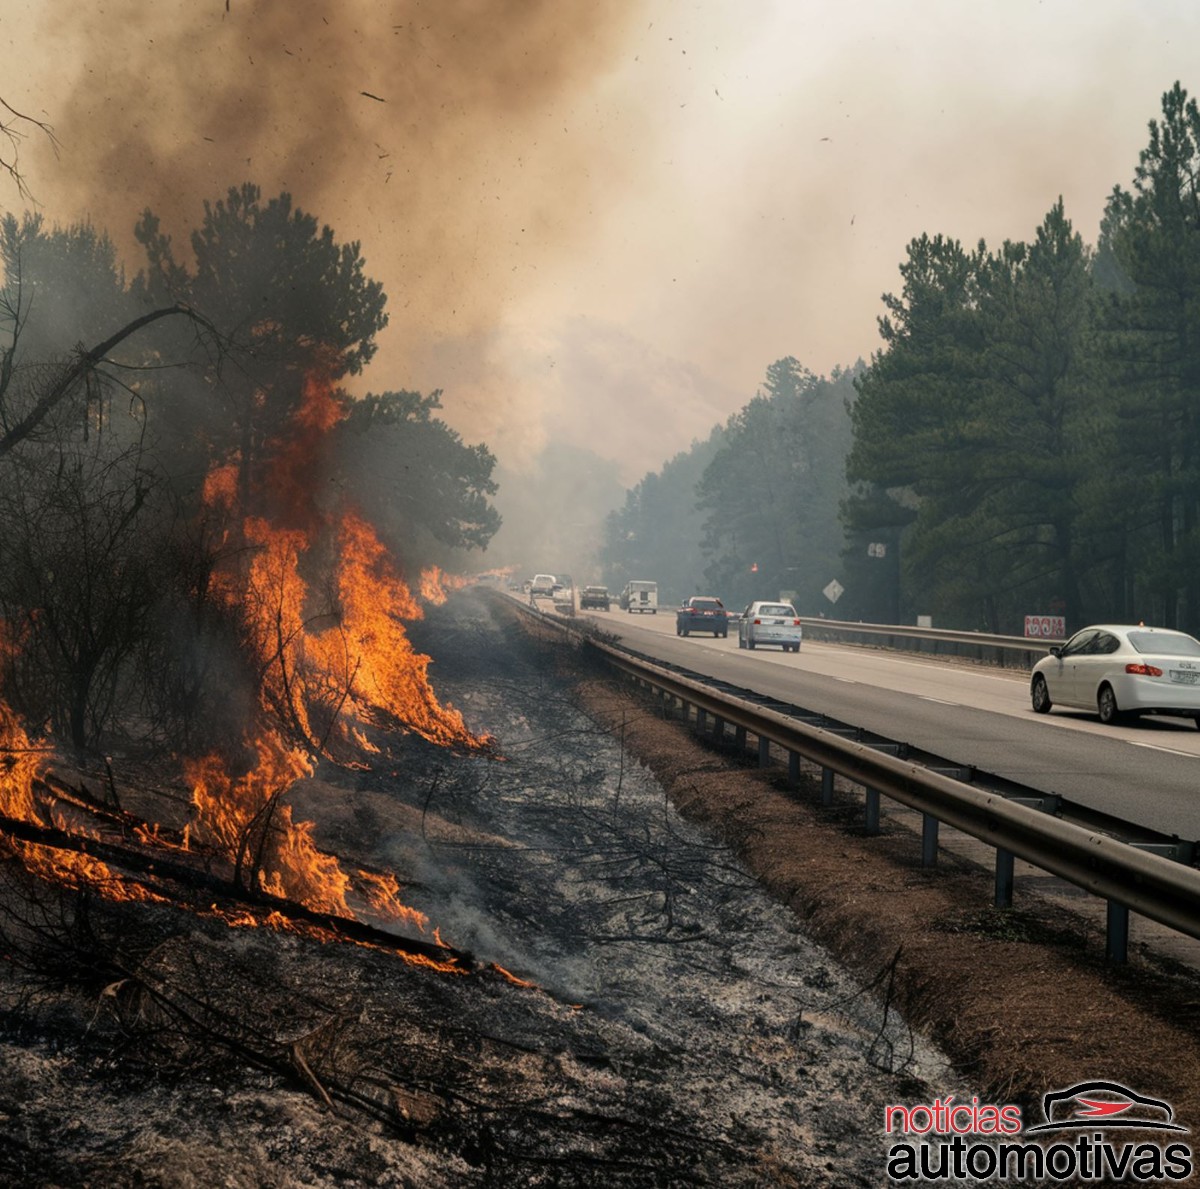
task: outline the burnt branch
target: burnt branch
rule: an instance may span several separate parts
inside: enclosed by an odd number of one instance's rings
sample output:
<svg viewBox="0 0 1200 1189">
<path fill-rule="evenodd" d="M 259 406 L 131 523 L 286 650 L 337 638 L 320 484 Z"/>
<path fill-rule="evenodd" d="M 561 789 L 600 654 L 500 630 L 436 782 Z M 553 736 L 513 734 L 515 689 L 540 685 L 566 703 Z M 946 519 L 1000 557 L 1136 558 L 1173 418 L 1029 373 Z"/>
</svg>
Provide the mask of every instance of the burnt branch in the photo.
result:
<svg viewBox="0 0 1200 1189">
<path fill-rule="evenodd" d="M 328 931 L 330 939 L 362 943 L 427 960 L 439 966 L 469 973 L 479 968 L 469 952 L 445 945 L 404 937 L 350 918 L 320 912 L 255 888 L 241 888 L 233 879 L 216 876 L 208 869 L 213 856 L 185 851 L 170 859 L 158 852 L 81 836 L 51 827 L 39 826 L 0 815 L 0 844 L 6 837 L 41 846 L 88 856 L 120 870 L 111 877 L 117 883 L 124 881 L 141 884 L 185 907 L 190 907 L 187 891 L 203 891 L 208 902 L 214 892 L 229 901 L 280 914 L 289 921 Z"/>
<path fill-rule="evenodd" d="M 198 329 L 206 331 L 219 341 L 220 334 L 208 319 L 186 305 L 178 304 L 152 311 L 134 320 L 103 341 L 89 349 L 79 348 L 74 360 L 50 385 L 25 416 L 0 435 L 0 458 L 4 457 L 36 430 L 55 408 L 82 383 L 91 377 L 113 349 L 145 327 L 166 318 L 181 316 L 191 321 Z"/>
</svg>

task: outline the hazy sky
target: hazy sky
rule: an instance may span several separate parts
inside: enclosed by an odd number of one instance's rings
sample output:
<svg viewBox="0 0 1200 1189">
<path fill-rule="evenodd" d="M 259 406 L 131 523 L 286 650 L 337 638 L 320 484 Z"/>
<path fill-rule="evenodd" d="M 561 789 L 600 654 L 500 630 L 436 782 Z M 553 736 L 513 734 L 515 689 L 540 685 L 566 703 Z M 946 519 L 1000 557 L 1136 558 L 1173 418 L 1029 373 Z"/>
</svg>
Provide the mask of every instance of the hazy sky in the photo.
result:
<svg viewBox="0 0 1200 1189">
<path fill-rule="evenodd" d="M 632 483 L 750 399 L 772 361 L 790 354 L 819 374 L 872 354 L 882 292 L 895 289 L 907 242 L 924 231 L 990 243 L 1029 237 L 1060 193 L 1078 230 L 1094 244 L 1104 200 L 1114 184 L 1128 185 L 1163 92 L 1177 80 L 1199 92 L 1200 6 L 1193 0 L 566 0 L 273 0 L 104 0 L 0 0 L 0 97 L 51 122 L 62 146 L 56 159 L 35 136 L 22 144 L 22 169 L 49 219 L 89 218 L 127 249 L 136 215 L 149 205 L 182 245 L 209 201 L 248 179 L 270 196 L 285 189 L 345 241 L 359 240 L 369 274 L 384 283 L 391 322 L 360 390 L 445 388 L 446 420 L 514 466 L 554 437 L 618 460 Z M 0 206 L 23 205 L 5 186 Z"/>
</svg>

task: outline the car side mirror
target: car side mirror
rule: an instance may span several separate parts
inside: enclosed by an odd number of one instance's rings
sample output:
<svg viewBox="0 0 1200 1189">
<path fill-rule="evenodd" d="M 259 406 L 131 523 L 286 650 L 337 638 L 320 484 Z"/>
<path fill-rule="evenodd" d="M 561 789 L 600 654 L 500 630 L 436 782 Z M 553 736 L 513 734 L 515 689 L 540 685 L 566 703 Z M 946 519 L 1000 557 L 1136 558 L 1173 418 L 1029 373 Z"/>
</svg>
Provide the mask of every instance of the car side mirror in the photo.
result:
<svg viewBox="0 0 1200 1189">
<path fill-rule="evenodd" d="M 1063 646 L 1056 645 L 1049 647 L 1049 654 L 1061 660 L 1063 653 Z"/>
</svg>

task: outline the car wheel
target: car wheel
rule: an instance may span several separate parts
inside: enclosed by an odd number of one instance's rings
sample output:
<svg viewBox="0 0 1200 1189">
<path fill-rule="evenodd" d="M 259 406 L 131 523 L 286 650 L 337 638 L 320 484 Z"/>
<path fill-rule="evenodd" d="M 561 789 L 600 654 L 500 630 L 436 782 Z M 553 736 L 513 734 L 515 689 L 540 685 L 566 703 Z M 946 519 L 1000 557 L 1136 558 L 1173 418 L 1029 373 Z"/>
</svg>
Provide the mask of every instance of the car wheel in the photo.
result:
<svg viewBox="0 0 1200 1189">
<path fill-rule="evenodd" d="M 756 645 L 753 637 L 748 637 L 746 643 L 747 648 L 751 650 L 755 649 Z"/>
<path fill-rule="evenodd" d="M 684 629 L 682 630 L 682 634 L 685 638 L 688 637 L 689 633 L 689 629 Z"/>
<path fill-rule="evenodd" d="M 676 633 L 678 637 L 683 635 L 682 628 L 677 625 Z"/>
<path fill-rule="evenodd" d="M 1039 674 L 1034 677 L 1031 688 L 1031 698 L 1032 708 L 1035 713 L 1044 714 L 1048 713 L 1052 707 L 1052 703 L 1044 677 Z"/>
<path fill-rule="evenodd" d="M 1101 687 L 1098 693 L 1097 700 L 1098 713 L 1101 722 L 1106 725 L 1113 725 L 1119 723 L 1124 717 L 1119 708 L 1112 688 L 1106 684 Z"/>
<path fill-rule="evenodd" d="M 722 633 L 719 633 L 721 639 L 726 639 L 728 634 L 727 632 L 720 632 Z"/>
</svg>

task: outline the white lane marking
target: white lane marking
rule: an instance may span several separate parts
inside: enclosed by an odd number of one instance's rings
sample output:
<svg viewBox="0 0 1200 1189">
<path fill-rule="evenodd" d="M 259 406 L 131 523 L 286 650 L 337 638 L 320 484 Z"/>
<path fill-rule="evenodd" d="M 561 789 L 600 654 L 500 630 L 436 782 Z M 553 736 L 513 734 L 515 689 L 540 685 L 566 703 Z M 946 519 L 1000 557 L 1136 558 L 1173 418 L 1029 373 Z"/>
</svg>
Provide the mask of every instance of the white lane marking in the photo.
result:
<svg viewBox="0 0 1200 1189">
<path fill-rule="evenodd" d="M 1134 740 L 1126 740 L 1130 745 L 1148 749 L 1191 758 L 1197 758 L 1197 753 L 1168 747 L 1157 744 L 1150 743 Z"/>
<path fill-rule="evenodd" d="M 963 704 L 957 702 L 939 699 L 924 695 L 916 695 L 919 699 L 941 705 L 950 706 L 958 706 Z"/>
</svg>

